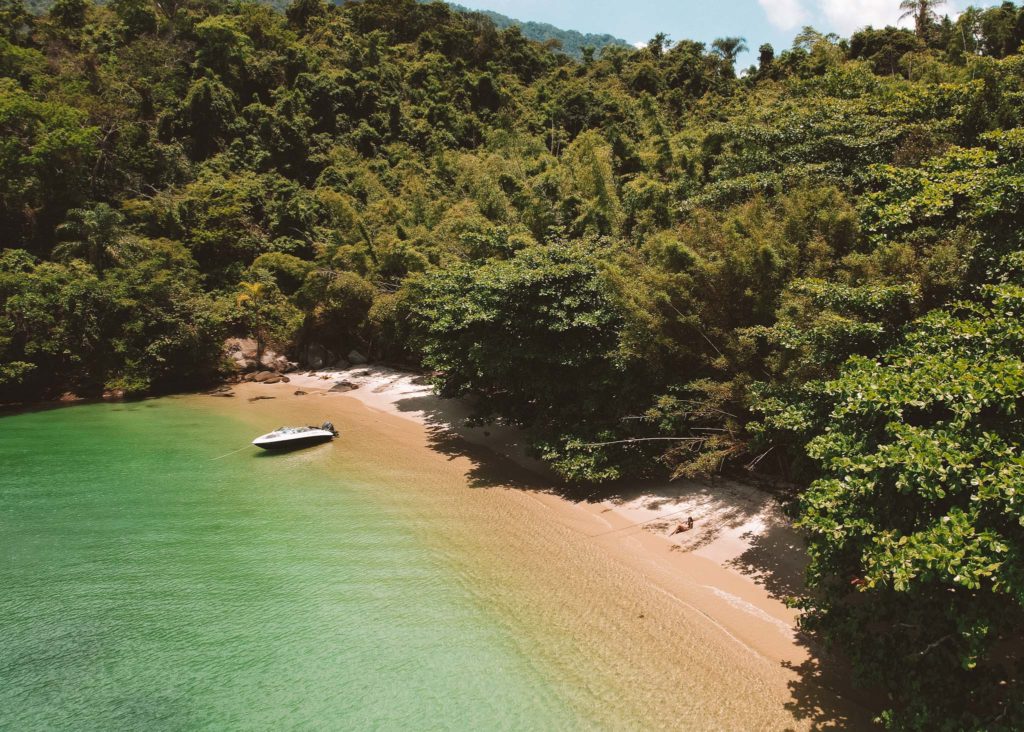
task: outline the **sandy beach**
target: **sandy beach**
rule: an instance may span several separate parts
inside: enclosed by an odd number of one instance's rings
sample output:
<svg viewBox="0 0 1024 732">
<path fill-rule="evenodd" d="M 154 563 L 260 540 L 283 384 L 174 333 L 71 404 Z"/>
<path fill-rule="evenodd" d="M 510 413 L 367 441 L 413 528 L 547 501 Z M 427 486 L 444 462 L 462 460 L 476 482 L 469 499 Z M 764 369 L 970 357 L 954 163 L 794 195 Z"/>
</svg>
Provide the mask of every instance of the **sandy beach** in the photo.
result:
<svg viewBox="0 0 1024 732">
<path fill-rule="evenodd" d="M 682 481 L 659 485 L 619 483 L 612 487 L 573 488 L 560 484 L 541 463 L 527 457 L 519 431 L 499 426 L 468 427 L 466 404 L 437 398 L 421 378 L 380 366 L 289 375 L 290 383 L 233 385 L 233 399 L 207 399 L 268 428 L 289 420 L 307 422 L 330 416 L 342 432 L 340 443 L 366 441 L 385 451 L 380 469 L 425 471 L 424 487 L 408 492 L 406 499 L 449 514 L 452 533 L 437 541 L 472 542 L 474 554 L 507 552 L 512 560 L 501 571 L 457 557 L 469 579 L 506 587 L 511 614 L 526 623 L 567 624 L 582 616 L 575 642 L 559 649 L 555 635 L 538 644 L 537 654 L 550 654 L 551 665 L 570 675 L 598 667 L 615 682 L 636 685 L 639 706 L 660 705 L 654 726 L 670 729 L 802 729 L 868 726 L 871 715 L 850 693 L 841 664 L 824 656 L 796 630 L 797 613 L 784 600 L 799 589 L 804 560 L 800 541 L 772 496 L 753 487 L 725 481 L 710 484 Z M 357 386 L 351 391 L 331 391 L 341 381 Z M 587 597 L 602 610 L 590 618 Z M 693 529 L 672 535 L 690 517 Z M 538 598 L 528 606 L 520 596 L 536 592 Z M 577 657 L 571 669 L 561 656 Z M 636 712 L 621 709 L 623 719 Z M 402 465 L 419 459 L 414 469 Z"/>
</svg>

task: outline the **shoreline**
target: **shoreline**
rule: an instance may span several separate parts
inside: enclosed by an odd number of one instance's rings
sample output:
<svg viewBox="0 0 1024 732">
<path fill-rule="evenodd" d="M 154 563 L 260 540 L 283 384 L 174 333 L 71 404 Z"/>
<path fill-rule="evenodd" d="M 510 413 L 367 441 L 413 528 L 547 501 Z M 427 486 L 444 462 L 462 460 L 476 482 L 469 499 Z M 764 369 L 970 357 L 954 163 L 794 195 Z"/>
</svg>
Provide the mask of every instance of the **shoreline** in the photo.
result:
<svg viewBox="0 0 1024 732">
<path fill-rule="evenodd" d="M 241 418 L 256 430 L 332 419 L 341 432 L 340 449 L 327 451 L 343 470 L 358 463 L 380 474 L 397 489 L 394 501 L 415 503 L 414 519 L 448 526 L 430 542 L 499 604 L 521 623 L 536 612 L 527 599 L 544 587 L 544 603 L 558 603 L 519 631 L 547 633 L 550 648 L 534 647 L 529 650 L 582 688 L 595 685 L 580 669 L 601 670 L 606 683 L 619 684 L 625 674 L 607 669 L 627 664 L 625 675 L 636 688 L 629 718 L 648 717 L 638 709 L 676 707 L 676 718 L 689 718 L 693 698 L 717 698 L 721 708 L 705 706 L 702 720 L 688 724 L 701 729 L 739 724 L 765 729 L 870 728 L 877 699 L 851 686 L 847 666 L 815 646 L 797 627 L 798 612 L 785 604 L 786 597 L 801 592 L 805 559 L 801 542 L 770 492 L 733 481 L 620 482 L 610 485 L 575 487 L 562 482 L 541 462 L 528 457 L 521 430 L 498 425 L 466 426 L 471 411 L 464 400 L 437 398 L 422 375 L 368 364 L 344 369 L 288 373 L 288 383 L 236 382 L 204 391 L 167 396 Z M 575 617 L 596 616 L 583 622 L 588 635 L 562 637 L 557 631 L 573 621 L 559 616 L 573 606 Z M 511 550 L 516 572 L 490 565 Z M 31 412 L 80 405 L 80 401 L 32 405 Z M 577 643 L 587 637 L 589 661 L 581 665 Z M 673 528 L 692 516 L 694 529 L 672 536 Z M 471 565 L 465 563 L 467 542 L 476 547 Z M 332 391 L 339 382 L 350 382 L 356 389 Z M 245 447 L 210 459 L 220 459 L 252 447 Z"/>
<path fill-rule="evenodd" d="M 247 382 L 232 385 L 239 399 L 259 400 L 261 396 L 292 401 L 346 398 L 375 412 L 412 423 L 424 432 L 430 448 L 451 461 L 468 456 L 476 467 L 466 473 L 471 487 L 520 489 L 536 506 L 546 520 L 553 521 L 615 565 L 643 577 L 650 588 L 701 619 L 708 629 L 743 652 L 782 671 L 793 688 L 802 676 L 814 677 L 816 705 L 829 708 L 823 718 L 842 718 L 847 725 L 867 724 L 871 715 L 862 705 L 868 700 L 848 687 L 843 669 L 831 659 L 823 661 L 820 654 L 797 630 L 798 612 L 785 604 L 786 597 L 800 592 L 805 561 L 800 538 L 792 528 L 773 495 L 757 488 L 726 480 L 711 484 L 689 481 L 655 484 L 624 481 L 610 487 L 588 487 L 589 496 L 563 484 L 540 462 L 527 455 L 521 431 L 498 425 L 470 427 L 464 424 L 471 411 L 463 401 L 437 398 L 421 376 L 378 366 L 360 366 L 344 369 L 288 374 L 290 382 L 269 385 Z M 694 518 L 694 529 L 671 537 L 674 527 L 688 517 Z M 334 392 L 330 389 L 341 380 L 358 385 L 355 390 Z M 506 467 L 484 471 L 480 466 L 496 460 Z M 345 424 L 338 425 L 345 439 Z"/>
<path fill-rule="evenodd" d="M 770 581 L 767 567 L 758 571 L 753 553 L 758 550 L 758 541 L 772 533 L 772 545 L 788 551 L 772 568 L 776 591 L 753 592 L 759 608 L 792 628 L 797 614 L 779 602 L 785 597 L 777 591 L 785 586 L 794 595 L 806 564 L 800 541 L 773 495 L 756 487 L 725 479 L 710 483 L 682 480 L 672 482 L 622 481 L 606 486 L 587 486 L 582 489 L 565 485 L 544 463 L 529 456 L 520 430 L 499 425 L 472 427 L 464 425 L 472 410 L 458 400 L 437 398 L 419 376 L 386 367 L 361 366 L 340 370 L 318 370 L 315 375 L 290 374 L 291 382 L 283 386 L 353 398 L 372 409 L 411 421 L 438 435 L 445 434 L 470 445 L 487 449 L 552 485 L 544 494 L 557 507 L 584 510 L 607 526 L 608 531 L 589 538 L 613 541 L 641 533 L 661 540 L 666 551 L 716 564 L 732 578 L 763 589 Z M 338 381 L 350 381 L 360 388 L 343 392 L 328 391 Z M 694 529 L 672 536 L 672 530 L 693 516 Z"/>
</svg>

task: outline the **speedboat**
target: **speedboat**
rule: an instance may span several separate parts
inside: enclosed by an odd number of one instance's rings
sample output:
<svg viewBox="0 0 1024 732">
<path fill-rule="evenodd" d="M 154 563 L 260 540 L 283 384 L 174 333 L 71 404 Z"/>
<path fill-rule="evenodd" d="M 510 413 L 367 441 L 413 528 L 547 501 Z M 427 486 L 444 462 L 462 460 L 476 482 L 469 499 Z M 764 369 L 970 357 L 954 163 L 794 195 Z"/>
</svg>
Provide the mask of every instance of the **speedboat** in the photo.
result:
<svg viewBox="0 0 1024 732">
<path fill-rule="evenodd" d="M 300 448 L 329 441 L 339 434 L 331 422 L 325 422 L 322 426 L 318 427 L 309 426 L 305 427 L 281 427 L 269 433 L 260 436 L 253 440 L 252 444 L 263 449 L 272 450 L 287 450 Z"/>
</svg>

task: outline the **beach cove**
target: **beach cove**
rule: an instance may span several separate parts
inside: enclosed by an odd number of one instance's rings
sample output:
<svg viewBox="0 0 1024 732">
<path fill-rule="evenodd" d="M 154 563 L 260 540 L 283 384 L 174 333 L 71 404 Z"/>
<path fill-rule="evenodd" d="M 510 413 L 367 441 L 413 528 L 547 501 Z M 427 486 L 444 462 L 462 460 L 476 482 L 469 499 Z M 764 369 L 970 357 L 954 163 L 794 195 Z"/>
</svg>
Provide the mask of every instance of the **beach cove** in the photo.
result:
<svg viewBox="0 0 1024 732">
<path fill-rule="evenodd" d="M 516 433 L 498 428 L 463 428 L 461 405 L 436 399 L 410 375 L 376 368 L 291 377 L 291 383 L 235 385 L 233 398 L 199 395 L 37 412 L 0 418 L 4 459 L 2 525 L 5 636 L 14 639 L 0 654 L 0 721 L 25 728 L 146 723 L 158 727 L 237 725 L 258 728 L 323 724 L 353 727 L 516 728 L 803 729 L 825 724 L 864 725 L 871 716 L 819 673 L 819 655 L 795 632 L 795 613 L 783 603 L 800 571 L 795 539 L 771 498 L 746 486 L 684 484 L 575 494 L 552 483 L 524 456 Z M 259 455 L 246 440 L 279 424 L 316 423 L 331 419 L 342 433 L 334 443 L 286 455 Z M 58 475 L 35 441 L 55 432 L 66 437 L 47 446 L 67 474 Z M 669 539 L 672 526 L 691 515 L 695 530 Z M 345 394 L 328 390 L 343 378 L 360 387 Z"/>
</svg>

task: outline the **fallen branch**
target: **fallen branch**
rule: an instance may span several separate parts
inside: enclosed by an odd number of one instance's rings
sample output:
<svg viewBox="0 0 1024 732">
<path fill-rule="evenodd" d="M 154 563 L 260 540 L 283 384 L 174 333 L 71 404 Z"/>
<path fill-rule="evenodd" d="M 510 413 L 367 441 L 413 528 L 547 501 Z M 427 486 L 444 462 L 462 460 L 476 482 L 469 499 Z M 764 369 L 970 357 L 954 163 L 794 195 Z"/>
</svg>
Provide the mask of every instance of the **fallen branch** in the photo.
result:
<svg viewBox="0 0 1024 732">
<path fill-rule="evenodd" d="M 931 643 L 921 651 L 916 654 L 919 658 L 924 656 L 946 641 L 954 639 L 952 634 L 948 634 Z"/>
<path fill-rule="evenodd" d="M 646 438 L 632 438 L 621 440 L 597 443 L 587 443 L 582 446 L 587 447 L 599 447 L 622 444 L 627 444 L 639 442 L 660 441 L 699 443 L 706 442 L 708 438 L 698 437 L 650 437 Z"/>
<path fill-rule="evenodd" d="M 754 470 L 761 461 L 770 453 L 775 449 L 773 445 L 766 451 L 752 460 L 745 466 L 747 470 Z"/>
</svg>

